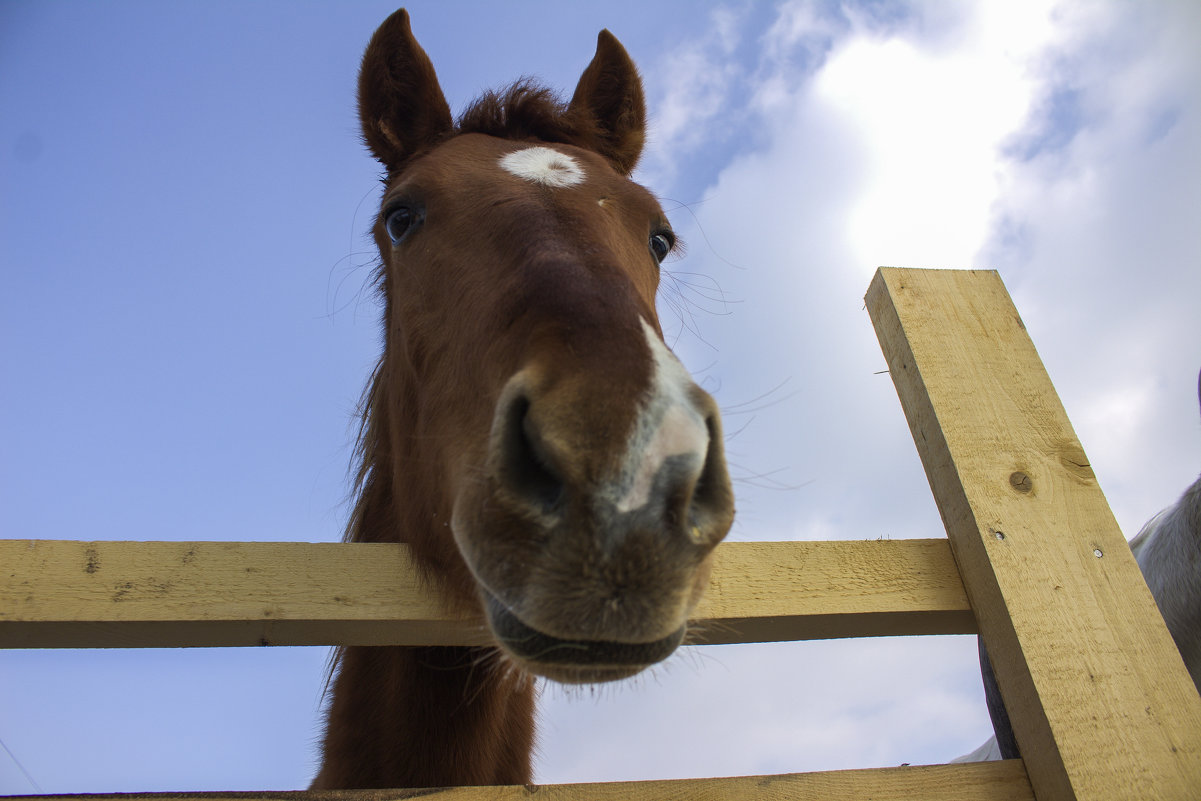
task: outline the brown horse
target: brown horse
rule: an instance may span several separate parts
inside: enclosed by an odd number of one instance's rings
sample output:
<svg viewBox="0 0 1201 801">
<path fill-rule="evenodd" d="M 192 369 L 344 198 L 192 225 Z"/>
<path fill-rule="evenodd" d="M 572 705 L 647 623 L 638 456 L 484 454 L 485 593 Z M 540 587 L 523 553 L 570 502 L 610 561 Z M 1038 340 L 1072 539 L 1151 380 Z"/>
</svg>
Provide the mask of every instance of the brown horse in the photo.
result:
<svg viewBox="0 0 1201 801">
<path fill-rule="evenodd" d="M 535 675 L 572 683 L 619 680 L 669 656 L 684 639 L 688 618 L 705 585 L 710 555 L 732 524 L 733 502 L 717 408 L 664 345 L 655 305 L 661 262 L 675 244 L 667 219 L 651 194 L 628 178 L 643 149 L 645 110 L 640 77 L 621 44 L 605 30 L 569 104 L 527 81 L 482 97 L 454 122 L 429 59 L 415 40 L 403 9 L 380 26 L 366 50 L 359 78 L 359 113 L 366 142 L 387 173 L 374 236 L 380 250 L 385 348 L 365 396 L 358 498 L 347 536 L 351 541 L 405 541 L 429 584 L 451 605 L 485 620 L 494 645 L 487 647 L 348 647 L 340 653 L 324 744 L 324 761 L 314 788 L 515 784 L 530 782 Z"/>
</svg>

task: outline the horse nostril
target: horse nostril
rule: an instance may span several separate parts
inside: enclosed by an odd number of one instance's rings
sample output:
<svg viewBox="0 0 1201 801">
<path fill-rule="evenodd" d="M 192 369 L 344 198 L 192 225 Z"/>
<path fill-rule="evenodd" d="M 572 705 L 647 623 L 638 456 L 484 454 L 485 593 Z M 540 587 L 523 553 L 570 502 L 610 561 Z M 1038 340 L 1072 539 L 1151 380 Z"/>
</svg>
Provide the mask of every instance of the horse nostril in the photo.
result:
<svg viewBox="0 0 1201 801">
<path fill-rule="evenodd" d="M 540 512 L 552 513 L 561 505 L 565 492 L 564 484 L 557 472 L 546 447 L 530 414 L 531 401 L 522 394 L 511 400 L 503 421 L 504 428 L 500 442 L 499 478 L 517 497 L 533 506 Z"/>
<path fill-rule="evenodd" d="M 734 511 L 733 492 L 724 457 L 723 436 L 719 417 L 711 414 L 705 421 L 709 436 L 704 465 L 692 489 L 689 506 L 688 525 L 690 538 L 699 543 L 707 540 L 719 541 L 725 534 L 732 522 Z"/>
</svg>

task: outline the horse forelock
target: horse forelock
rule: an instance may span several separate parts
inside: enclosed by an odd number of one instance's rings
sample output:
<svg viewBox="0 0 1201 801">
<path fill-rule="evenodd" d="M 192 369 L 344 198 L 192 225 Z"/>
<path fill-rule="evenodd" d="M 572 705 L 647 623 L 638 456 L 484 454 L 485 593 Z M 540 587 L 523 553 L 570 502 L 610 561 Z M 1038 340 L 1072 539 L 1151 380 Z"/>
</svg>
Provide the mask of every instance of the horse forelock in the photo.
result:
<svg viewBox="0 0 1201 801">
<path fill-rule="evenodd" d="M 486 91 L 469 103 L 459 116 L 452 129 L 430 147 L 413 153 L 397 170 L 381 176 L 386 184 L 415 159 L 448 140 L 463 134 L 477 133 L 514 141 L 539 141 L 547 143 L 573 145 L 601 153 L 605 132 L 595 119 L 577 109 L 573 109 L 553 90 L 529 78 L 521 79 L 502 89 Z"/>
<path fill-rule="evenodd" d="M 567 106 L 553 90 L 527 78 L 518 80 L 504 89 L 487 91 L 471 103 L 461 114 L 455 125 L 455 134 L 481 133 L 501 138 L 518 140 L 537 139 L 548 142 L 585 145 L 580 139 L 579 122 L 568 114 Z"/>
</svg>

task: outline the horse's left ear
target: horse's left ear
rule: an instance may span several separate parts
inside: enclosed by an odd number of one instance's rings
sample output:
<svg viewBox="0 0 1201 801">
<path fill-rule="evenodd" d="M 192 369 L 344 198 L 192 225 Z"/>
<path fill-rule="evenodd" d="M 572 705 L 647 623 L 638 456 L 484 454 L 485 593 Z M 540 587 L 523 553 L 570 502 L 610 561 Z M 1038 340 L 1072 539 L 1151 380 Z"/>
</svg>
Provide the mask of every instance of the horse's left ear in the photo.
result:
<svg viewBox="0 0 1201 801">
<path fill-rule="evenodd" d="M 366 50 L 360 71 L 358 96 L 360 120 L 365 141 L 375 156 L 391 173 L 397 171 L 413 156 L 433 146 L 450 133 L 453 125 L 450 111 L 429 58 L 413 36 L 407 11 L 401 9 L 394 13 L 377 29 Z"/>
<path fill-rule="evenodd" d="M 633 62 L 620 42 L 607 29 L 599 33 L 595 56 L 582 75 L 568 107 L 568 114 L 580 118 L 582 128 L 594 130 L 593 149 L 610 160 L 623 176 L 632 172 L 641 154 L 645 138 L 646 110 L 641 80 Z"/>
</svg>

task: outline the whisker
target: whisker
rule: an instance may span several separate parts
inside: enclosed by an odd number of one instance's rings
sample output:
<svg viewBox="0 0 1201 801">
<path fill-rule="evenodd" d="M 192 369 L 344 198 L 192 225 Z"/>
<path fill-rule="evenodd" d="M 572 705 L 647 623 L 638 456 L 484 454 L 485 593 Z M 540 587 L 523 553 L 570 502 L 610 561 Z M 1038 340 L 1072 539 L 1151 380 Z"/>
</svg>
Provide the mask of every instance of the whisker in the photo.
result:
<svg viewBox="0 0 1201 801">
<path fill-rule="evenodd" d="M 16 767 L 37 793 L 41 794 L 43 792 L 42 788 L 2 739 L 0 739 L 0 749 L 3 749 Z"/>
<path fill-rule="evenodd" d="M 750 426 L 757 418 L 753 416 L 742 423 L 741 426 L 731 431 L 725 431 L 724 439 L 728 442 L 736 439 L 750 427 Z M 723 412 L 723 418 L 725 416 Z"/>
<path fill-rule="evenodd" d="M 727 259 L 716 250 L 709 239 L 699 219 L 693 210 L 693 206 L 698 205 L 702 205 L 707 202 L 707 198 L 691 203 L 691 204 L 676 200 L 671 200 L 671 202 L 676 204 L 671 210 L 683 209 L 689 213 L 702 237 L 711 254 L 724 264 L 736 270 L 744 271 L 746 269 Z"/>
<path fill-rule="evenodd" d="M 796 491 L 804 488 L 814 483 L 816 479 L 811 479 L 798 483 L 786 483 L 772 479 L 774 475 L 785 472 L 788 468 L 776 468 L 776 469 L 764 472 L 754 472 L 748 471 L 740 475 L 731 475 L 732 483 L 763 489 L 781 491 Z M 741 465 L 731 462 L 730 467 L 732 472 L 744 470 Z"/>
<path fill-rule="evenodd" d="M 792 376 L 786 378 L 770 389 L 748 400 L 735 403 L 722 404 L 722 416 L 739 414 L 754 413 L 770 407 L 799 394 L 799 390 L 791 393 L 768 404 L 752 407 L 753 404 L 758 404 L 779 391 L 792 381 Z"/>
</svg>

